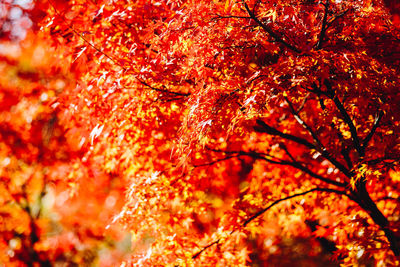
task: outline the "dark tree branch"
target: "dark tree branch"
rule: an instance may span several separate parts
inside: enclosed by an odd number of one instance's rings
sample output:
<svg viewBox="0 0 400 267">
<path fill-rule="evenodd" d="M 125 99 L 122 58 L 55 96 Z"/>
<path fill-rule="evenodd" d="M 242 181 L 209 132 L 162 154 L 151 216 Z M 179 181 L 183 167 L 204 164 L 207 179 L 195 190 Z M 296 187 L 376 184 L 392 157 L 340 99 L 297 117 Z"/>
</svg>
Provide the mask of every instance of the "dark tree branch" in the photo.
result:
<svg viewBox="0 0 400 267">
<path fill-rule="evenodd" d="M 316 47 L 317 50 L 321 49 L 323 41 L 325 37 L 325 35 L 327 28 L 327 21 L 329 9 L 329 0 L 326 0 L 325 5 L 324 3 L 325 8 L 324 15 L 323 19 L 320 33 L 318 41 Z"/>
<path fill-rule="evenodd" d="M 300 111 L 304 108 L 306 101 L 307 103 L 307 100 L 310 95 L 310 93 L 308 93 L 304 98 L 298 109 L 297 108 L 297 113 L 302 112 Z"/>
<path fill-rule="evenodd" d="M 282 198 L 275 201 L 263 209 L 254 214 L 243 223 L 244 227 L 248 225 L 250 222 L 257 218 L 276 205 L 283 201 L 291 199 L 299 196 L 303 196 L 316 191 L 320 192 L 324 192 L 335 193 L 341 195 L 345 195 L 347 196 L 346 192 L 338 190 L 326 188 L 314 188 L 307 191 Z"/>
<path fill-rule="evenodd" d="M 240 157 L 242 155 L 231 155 L 233 156 L 228 156 L 223 158 L 217 159 L 206 163 L 195 165 L 197 164 L 195 164 L 192 166 L 196 168 L 199 167 L 204 167 L 213 165 L 220 162 L 234 158 Z"/>
<path fill-rule="evenodd" d="M 249 152 L 238 150 L 240 151 L 231 151 L 215 149 L 206 146 L 206 149 L 214 152 L 223 153 L 230 155 L 235 155 L 230 157 L 233 158 L 242 156 L 246 156 L 251 157 L 255 159 L 261 159 L 266 161 L 270 163 L 277 164 L 282 164 L 282 163 L 281 159 L 275 158 L 271 156 L 264 153 L 260 153 L 255 151 L 247 151 Z M 220 159 L 222 160 L 227 159 L 228 157 L 224 158 Z"/>
<path fill-rule="evenodd" d="M 135 77 L 140 83 L 146 87 L 150 88 L 151 90 L 159 92 L 176 96 L 180 96 L 185 97 L 190 96 L 190 93 L 185 93 L 175 92 L 162 88 L 157 88 L 153 86 L 152 86 L 146 82 L 141 79 L 137 77 Z"/>
<path fill-rule="evenodd" d="M 327 28 L 328 28 L 338 19 L 342 17 L 350 11 L 352 9 L 348 9 L 344 11 L 343 12 L 338 14 L 334 16 L 334 18 L 330 20 L 327 24 Z"/>
<path fill-rule="evenodd" d="M 342 145 L 341 153 L 347 165 L 350 170 L 353 168 L 353 164 L 350 157 L 349 152 L 349 148 L 346 148 L 345 144 L 345 140 L 342 134 L 338 128 L 337 130 L 337 128 L 333 122 L 331 124 L 331 128 L 337 132 L 337 135 Z M 320 95 L 324 95 L 329 98 L 332 98 L 331 92 L 326 92 L 322 91 L 315 83 L 312 86 L 313 90 L 309 89 L 306 88 L 307 91 L 314 93 L 318 96 L 321 107 L 324 111 L 326 108 L 323 99 Z"/>
<path fill-rule="evenodd" d="M 359 156 L 363 157 L 365 154 L 365 150 L 368 145 L 369 142 L 372 138 L 375 132 L 378 127 L 381 120 L 384 114 L 383 111 L 379 111 L 375 118 L 374 124 L 373 125 L 369 133 L 366 138 L 365 138 L 361 147 L 361 155 Z"/>
<path fill-rule="evenodd" d="M 328 80 L 325 80 L 324 83 L 327 88 L 328 92 L 331 92 L 331 95 L 333 95 L 332 99 L 339 111 L 342 116 L 344 121 L 348 126 L 349 127 L 354 146 L 360 157 L 362 156 L 362 149 L 360 143 L 359 137 L 358 137 L 356 128 L 353 122 L 348 113 L 344 107 L 342 103 L 334 92 L 334 91 L 331 84 Z"/>
<path fill-rule="evenodd" d="M 352 120 L 341 102 L 337 96 L 335 96 L 333 100 L 336 106 L 339 110 L 345 122 L 349 127 L 352 138 L 355 148 L 360 155 L 361 157 L 361 150 L 360 141 L 357 132 L 356 128 Z"/>
<path fill-rule="evenodd" d="M 390 225 L 388 220 L 379 209 L 371 198 L 366 188 L 366 179 L 363 177 L 357 181 L 354 189 L 351 189 L 352 200 L 356 202 L 364 211 L 366 211 L 371 218 L 383 231 L 389 243 L 391 249 L 395 256 L 400 256 L 400 243 L 394 232 L 390 229 Z"/>
<path fill-rule="evenodd" d="M 329 161 L 344 174 L 350 179 L 353 175 L 348 169 L 334 158 L 325 150 L 321 150 L 317 147 L 306 140 L 302 138 L 289 134 L 284 133 L 268 125 L 263 121 L 259 119 L 256 121 L 259 127 L 255 126 L 255 130 L 259 132 L 263 132 L 271 135 L 278 136 L 286 140 L 289 140 L 299 144 L 303 145 L 312 150 L 315 150 L 321 153 L 321 155 L 327 159 Z"/>
<path fill-rule="evenodd" d="M 348 196 L 346 192 L 338 190 L 326 188 L 314 188 L 307 191 L 282 198 L 275 201 L 269 205 L 265 208 L 254 214 L 249 218 L 243 222 L 242 227 L 246 227 L 249 223 L 263 214 L 274 206 L 282 202 L 299 196 L 303 196 L 313 192 L 321 192 L 336 193 L 336 194 Z M 192 259 L 195 259 L 199 257 L 202 252 L 214 245 L 219 244 L 219 243 L 221 239 L 217 239 L 217 240 L 211 243 L 204 247 L 198 252 L 192 256 Z M 236 231 L 234 230 L 230 232 L 230 236 L 231 235 Z"/>
<path fill-rule="evenodd" d="M 321 86 L 317 86 L 317 84 L 315 82 L 311 85 L 312 89 L 308 88 L 306 88 L 304 89 L 310 92 L 314 93 L 319 96 L 323 95 L 331 99 L 332 98 L 333 98 L 332 92 L 328 91 L 327 92 L 323 91 L 322 92 Z M 323 109 L 325 109 L 325 105 L 322 101 L 321 105 Z"/>
<path fill-rule="evenodd" d="M 323 4 L 325 7 L 324 16 L 322 22 L 322 24 L 319 36 L 318 41 L 315 46 L 317 50 L 321 49 L 322 47 L 323 42 L 326 36 L 326 32 L 329 27 L 338 19 L 344 16 L 350 9 L 347 10 L 334 16 L 330 21 L 328 21 L 329 5 L 329 0 L 326 0 L 325 4 Z"/>
<path fill-rule="evenodd" d="M 232 19 L 230 18 L 237 19 L 251 19 L 251 17 L 247 16 L 235 16 L 233 15 L 225 16 L 217 14 L 216 13 L 215 17 L 211 18 L 212 21 L 217 21 L 223 19 Z"/>
<path fill-rule="evenodd" d="M 292 161 L 292 162 L 296 162 L 296 160 L 293 156 L 288 150 L 285 144 L 281 143 L 283 144 L 280 144 L 280 148 L 282 148 Z"/>
<path fill-rule="evenodd" d="M 217 240 L 204 247 L 198 252 L 192 256 L 192 259 L 195 259 L 200 256 L 200 254 L 210 247 L 214 245 L 219 243 L 220 241 L 220 239 Z"/>
<path fill-rule="evenodd" d="M 319 139 L 315 133 L 311 128 L 306 122 L 302 120 L 299 114 L 295 109 L 293 105 L 290 100 L 286 97 L 284 97 L 289 106 L 290 109 L 292 114 L 300 125 L 307 130 L 312 137 L 315 143 L 318 144 L 319 148 L 319 150 L 326 150 L 326 149 Z"/>
<path fill-rule="evenodd" d="M 272 164 L 274 164 L 286 166 L 290 166 L 302 171 L 307 174 L 316 179 L 334 186 L 345 187 L 349 184 L 329 179 L 318 174 L 314 172 L 305 166 L 300 162 L 294 159 L 286 149 L 290 156 L 292 161 L 285 160 L 277 158 L 272 157 L 266 154 L 253 151 L 245 152 L 247 151 L 229 151 L 206 148 L 212 151 L 217 152 L 228 154 L 235 154 L 235 156 L 227 157 L 217 160 L 211 163 L 214 163 L 232 158 L 242 156 L 247 156 L 251 157 L 255 159 L 260 159 Z"/>
<path fill-rule="evenodd" d="M 334 123 L 332 121 L 331 126 L 331 128 L 336 130 L 338 138 L 342 145 L 341 153 L 349 169 L 351 169 L 353 168 L 353 164 L 350 157 L 349 153 L 349 149 L 345 144 L 345 140 L 342 134 L 339 129 L 336 128 Z"/>
<path fill-rule="evenodd" d="M 267 75 L 259 75 L 254 78 L 245 82 L 248 84 L 250 84 L 259 79 L 265 77 L 270 77 Z"/>
<path fill-rule="evenodd" d="M 257 119 L 256 122 L 259 125 L 255 126 L 255 130 L 258 132 L 263 132 L 274 136 L 278 136 L 284 139 L 290 140 L 294 142 L 305 146 L 310 149 L 315 149 L 315 146 L 306 140 L 302 138 L 289 134 L 284 133 L 270 126 L 263 121 L 264 120 Z"/>
<path fill-rule="evenodd" d="M 384 156 L 385 157 L 380 157 L 366 161 L 367 164 L 370 165 L 375 165 L 383 163 L 386 164 L 393 166 L 395 164 L 399 164 L 400 162 L 400 157 Z"/>
<path fill-rule="evenodd" d="M 342 134 L 339 129 L 337 129 L 336 125 L 332 122 L 330 125 L 332 130 L 334 130 L 337 134 L 338 138 L 341 143 L 342 146 L 341 153 L 349 169 L 352 169 L 353 167 L 352 161 L 351 161 L 348 148 L 346 148 L 345 141 L 345 140 Z M 325 110 L 326 108 L 322 98 L 320 97 L 320 93 L 317 93 L 318 99 L 319 99 L 322 110 Z M 316 86 L 315 83 L 314 86 Z"/>
<path fill-rule="evenodd" d="M 27 184 L 26 183 L 22 185 L 22 190 L 23 200 L 25 200 L 25 203 L 17 202 L 16 203 L 27 215 L 29 218 L 30 233 L 26 236 L 29 246 L 25 246 L 25 250 L 28 252 L 29 258 L 24 259 L 24 262 L 29 266 L 33 266 L 37 264 L 40 266 L 47 267 L 52 266 L 49 260 L 40 258 L 38 253 L 33 246 L 40 241 L 40 232 L 37 225 L 36 220 L 38 219 L 39 213 L 34 215 L 32 210 L 28 201 L 28 193 L 26 188 Z M 40 196 L 42 198 L 42 192 Z"/>
<path fill-rule="evenodd" d="M 311 176 L 323 182 L 340 187 L 345 187 L 349 184 L 346 183 L 335 181 L 324 177 L 312 171 L 300 163 L 300 162 L 297 161 L 292 163 L 285 162 L 286 165 L 289 165 L 298 169 Z M 283 165 L 283 162 L 282 163 Z"/>
<path fill-rule="evenodd" d="M 251 18 L 252 19 L 265 31 L 277 42 L 281 43 L 282 44 L 291 50 L 297 53 L 301 53 L 301 50 L 292 45 L 287 42 L 280 36 L 269 27 L 259 20 L 255 14 L 249 7 L 245 1 L 246 0 L 242 0 L 242 2 L 247 12 Z"/>
</svg>

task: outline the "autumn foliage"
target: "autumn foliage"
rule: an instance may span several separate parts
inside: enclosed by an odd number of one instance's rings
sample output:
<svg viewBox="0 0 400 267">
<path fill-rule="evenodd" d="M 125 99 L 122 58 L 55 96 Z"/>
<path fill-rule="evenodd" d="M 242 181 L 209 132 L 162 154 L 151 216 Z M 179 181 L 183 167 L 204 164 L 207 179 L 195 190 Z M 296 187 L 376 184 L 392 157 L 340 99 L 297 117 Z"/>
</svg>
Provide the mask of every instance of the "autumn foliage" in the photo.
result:
<svg viewBox="0 0 400 267">
<path fill-rule="evenodd" d="M 262 1 L 256 0 L 188 1 L 119 1 L 37 1 L 25 7 L 8 0 L 1 5 L 0 68 L 4 74 L 0 79 L 0 254 L 0 261 L 13 266 L 50 266 L 57 263 L 85 265 L 160 266 L 313 266 L 361 265 L 399 266 L 400 246 L 400 8 L 396 1 L 382 0 L 355 1 L 345 0 Z M 21 25 L 21 30 L 13 31 L 9 25 Z"/>
</svg>

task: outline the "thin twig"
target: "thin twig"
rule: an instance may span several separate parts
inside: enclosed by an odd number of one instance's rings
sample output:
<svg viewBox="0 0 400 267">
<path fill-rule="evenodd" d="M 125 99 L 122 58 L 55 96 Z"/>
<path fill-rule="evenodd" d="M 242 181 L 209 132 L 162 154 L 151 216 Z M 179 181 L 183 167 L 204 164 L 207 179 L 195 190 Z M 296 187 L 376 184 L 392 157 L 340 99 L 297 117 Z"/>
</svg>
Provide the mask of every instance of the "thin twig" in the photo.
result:
<svg viewBox="0 0 400 267">
<path fill-rule="evenodd" d="M 275 201 L 269 205 L 265 208 L 254 214 L 249 218 L 243 222 L 242 227 L 246 227 L 249 223 L 260 216 L 273 207 L 281 202 L 300 196 L 303 196 L 313 192 L 321 192 L 336 193 L 336 194 L 348 196 L 346 192 L 338 190 L 327 188 L 314 188 L 307 191 L 282 198 Z M 211 243 L 204 247 L 198 252 L 192 256 L 192 259 L 195 259 L 199 257 L 201 253 L 202 253 L 209 248 L 214 245 L 220 243 L 221 239 L 217 239 L 217 240 Z M 229 235 L 232 235 L 236 230 L 232 230 Z"/>
<path fill-rule="evenodd" d="M 220 239 L 217 240 L 204 247 L 198 252 L 192 256 L 192 259 L 195 259 L 200 256 L 200 254 L 210 247 L 214 245 L 219 243 L 220 241 Z"/>
<path fill-rule="evenodd" d="M 233 156 L 229 156 L 215 160 L 205 163 L 196 165 L 195 163 L 193 166 L 194 168 L 210 166 L 220 162 L 234 158 L 236 158 L 241 156 L 243 155 L 231 155 Z"/>
<path fill-rule="evenodd" d="M 335 193 L 341 195 L 345 195 L 347 196 L 346 192 L 338 190 L 327 188 L 314 188 L 307 191 L 289 196 L 275 201 L 269 205 L 265 208 L 259 211 L 246 220 L 243 224 L 244 227 L 248 225 L 249 223 L 263 214 L 274 206 L 278 204 L 283 201 L 291 199 L 299 196 L 303 196 L 310 193 L 318 191 L 321 192 L 326 192 Z"/>
</svg>

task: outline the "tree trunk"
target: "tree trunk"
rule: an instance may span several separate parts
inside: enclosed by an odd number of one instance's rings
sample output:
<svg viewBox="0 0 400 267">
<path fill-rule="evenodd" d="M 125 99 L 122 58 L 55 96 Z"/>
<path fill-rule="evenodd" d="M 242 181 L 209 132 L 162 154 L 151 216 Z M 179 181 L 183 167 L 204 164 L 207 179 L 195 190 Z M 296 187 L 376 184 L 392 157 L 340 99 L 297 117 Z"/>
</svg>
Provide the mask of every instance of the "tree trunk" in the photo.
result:
<svg viewBox="0 0 400 267">
<path fill-rule="evenodd" d="M 387 219 L 378 208 L 375 203 L 371 198 L 366 188 L 366 183 L 364 179 L 360 179 L 360 181 L 356 183 L 356 187 L 355 190 L 352 190 L 352 193 L 360 207 L 364 209 L 368 213 L 371 218 L 384 232 L 390 244 L 390 248 L 393 252 L 395 256 L 400 256 L 400 250 L 399 241 L 396 237 L 394 233 L 389 226 L 389 222 Z"/>
</svg>

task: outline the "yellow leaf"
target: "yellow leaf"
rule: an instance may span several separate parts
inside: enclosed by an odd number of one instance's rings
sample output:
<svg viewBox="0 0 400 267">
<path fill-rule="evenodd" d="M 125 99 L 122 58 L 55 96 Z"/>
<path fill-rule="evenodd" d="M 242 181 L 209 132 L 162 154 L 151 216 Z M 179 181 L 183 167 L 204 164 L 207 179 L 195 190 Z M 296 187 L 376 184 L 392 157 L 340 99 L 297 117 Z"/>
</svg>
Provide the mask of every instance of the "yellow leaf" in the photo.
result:
<svg viewBox="0 0 400 267">
<path fill-rule="evenodd" d="M 230 4 L 230 0 L 226 0 L 225 4 L 225 8 L 224 8 L 225 10 L 226 12 Z"/>
</svg>

